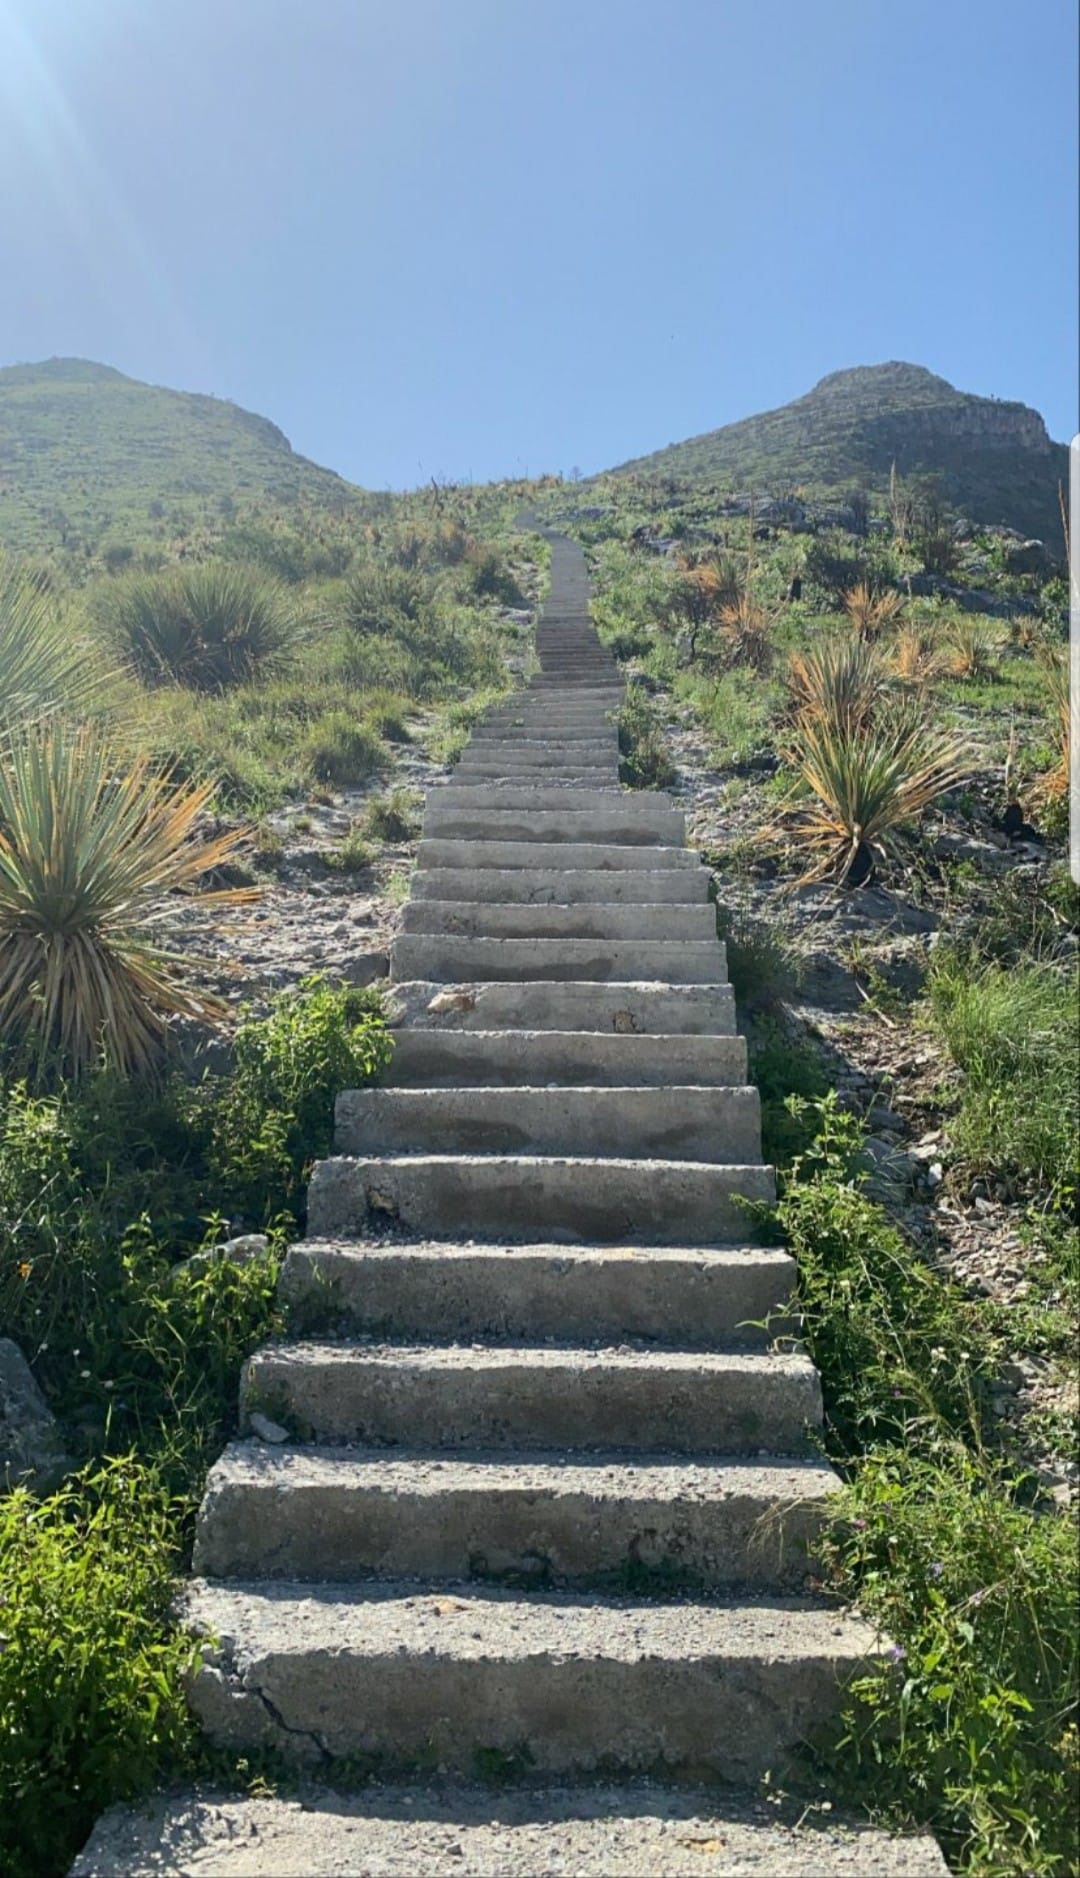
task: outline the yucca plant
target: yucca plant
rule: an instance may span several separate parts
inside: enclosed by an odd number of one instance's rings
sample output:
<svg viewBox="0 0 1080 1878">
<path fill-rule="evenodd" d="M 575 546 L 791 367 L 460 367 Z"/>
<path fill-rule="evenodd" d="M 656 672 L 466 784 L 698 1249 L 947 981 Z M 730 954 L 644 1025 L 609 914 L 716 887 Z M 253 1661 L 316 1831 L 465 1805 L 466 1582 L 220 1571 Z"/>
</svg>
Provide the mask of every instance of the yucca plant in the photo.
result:
<svg viewBox="0 0 1080 1878">
<path fill-rule="evenodd" d="M 920 714 L 906 711 L 883 715 L 863 724 L 824 721 L 801 716 L 790 730 L 782 758 L 796 773 L 797 783 L 782 807 L 780 827 L 769 832 L 786 832 L 817 857 L 799 884 L 830 877 L 842 884 L 857 886 L 871 879 L 878 861 L 886 856 L 898 829 L 921 813 L 934 799 L 963 780 L 971 763 L 967 750 L 952 734 L 927 727 Z"/>
<path fill-rule="evenodd" d="M 53 1070 L 76 1075 L 104 1057 L 123 1075 L 143 1073 L 155 1062 L 174 1015 L 214 1021 L 225 1013 L 220 1002 L 187 982 L 188 962 L 161 943 L 182 893 L 235 855 L 244 837 L 238 830 L 208 838 L 196 832 L 213 785 L 180 784 L 144 757 L 122 766 L 102 731 L 52 718 L 18 730 L 0 763 L 0 1040 L 21 1054 L 38 1079 Z M 202 895 L 200 905 L 234 903 L 255 897 L 252 889 L 226 889 Z"/>
<path fill-rule="evenodd" d="M 892 649 L 890 668 L 897 680 L 906 687 L 918 689 L 931 683 L 941 674 L 944 664 L 942 653 L 933 634 L 924 627 L 911 625 L 903 628 L 898 634 Z"/>
<path fill-rule="evenodd" d="M 966 618 L 956 622 L 951 630 L 944 660 L 945 669 L 950 676 L 967 681 L 992 680 L 997 676 L 996 661 L 1002 649 L 1000 632 L 979 618 Z"/>
<path fill-rule="evenodd" d="M 900 618 L 906 605 L 905 596 L 893 590 L 874 591 L 866 581 L 856 584 L 842 596 L 843 608 L 853 629 L 860 640 L 873 640 Z"/>
<path fill-rule="evenodd" d="M 772 639 L 772 623 L 766 611 L 746 588 L 735 601 L 719 608 L 718 617 L 723 636 L 721 643 L 721 662 L 727 667 L 738 665 L 747 667 L 759 673 L 770 671 L 774 657 L 774 647 Z"/>
<path fill-rule="evenodd" d="M 1044 643 L 1037 647 L 1035 656 L 1046 680 L 1049 697 L 1049 713 L 1059 751 L 1058 760 L 1039 784 L 1038 793 L 1042 800 L 1052 800 L 1066 794 L 1070 785 L 1070 753 L 1074 741 L 1080 743 L 1080 696 L 1071 697 L 1069 649 L 1063 645 Z"/>
<path fill-rule="evenodd" d="M 118 651 L 148 685 L 173 683 L 199 691 L 223 691 L 258 676 L 267 677 L 286 668 L 295 658 L 302 630 L 295 602 L 284 586 L 246 565 L 218 561 L 179 568 L 157 575 L 137 575 L 112 583 L 102 591 L 99 606 L 107 633 Z"/>
<path fill-rule="evenodd" d="M 63 702 L 87 694 L 94 682 L 94 656 L 86 639 L 71 633 L 42 582 L 12 559 L 0 556 L 0 732 L 26 719 L 36 719 Z"/>
<path fill-rule="evenodd" d="M 819 640 L 804 652 L 792 654 L 788 664 L 787 679 L 791 715 L 835 726 L 856 728 L 868 722 L 884 695 L 886 679 L 877 651 L 862 639 L 833 635 Z"/>
</svg>

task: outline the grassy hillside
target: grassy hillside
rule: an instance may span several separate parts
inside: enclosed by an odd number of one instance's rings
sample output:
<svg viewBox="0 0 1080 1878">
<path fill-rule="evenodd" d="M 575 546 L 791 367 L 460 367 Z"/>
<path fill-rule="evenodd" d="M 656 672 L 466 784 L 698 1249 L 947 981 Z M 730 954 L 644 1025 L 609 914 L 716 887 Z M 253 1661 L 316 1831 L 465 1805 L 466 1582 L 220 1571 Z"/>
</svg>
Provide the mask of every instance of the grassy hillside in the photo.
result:
<svg viewBox="0 0 1080 1878">
<path fill-rule="evenodd" d="M 1060 536 L 1057 489 L 1067 478 L 1067 449 L 1049 438 L 1040 415 L 1024 405 L 965 394 L 920 366 L 896 362 L 836 372 L 821 380 L 807 395 L 785 406 L 703 434 L 618 467 L 618 472 L 757 488 L 773 493 L 797 487 L 816 492 L 861 486 L 882 491 L 893 463 L 902 476 L 935 476 L 945 499 L 977 522 L 1008 525 L 1058 545 Z"/>
<path fill-rule="evenodd" d="M 0 544 L 34 554 L 59 548 L 84 557 L 147 542 L 168 542 L 215 519 L 219 524 L 240 510 L 310 507 L 325 513 L 358 515 L 378 503 L 336 475 L 295 454 L 281 431 L 270 421 L 223 400 L 146 385 L 105 366 L 74 358 L 0 369 Z"/>
</svg>

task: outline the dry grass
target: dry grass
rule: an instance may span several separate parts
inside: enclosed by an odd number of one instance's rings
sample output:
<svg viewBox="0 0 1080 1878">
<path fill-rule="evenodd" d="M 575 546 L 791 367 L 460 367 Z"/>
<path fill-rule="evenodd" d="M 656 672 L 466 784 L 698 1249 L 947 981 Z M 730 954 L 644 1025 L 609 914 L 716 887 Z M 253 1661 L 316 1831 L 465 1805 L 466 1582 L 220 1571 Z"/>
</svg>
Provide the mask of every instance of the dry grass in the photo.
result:
<svg viewBox="0 0 1080 1878">
<path fill-rule="evenodd" d="M 906 604 L 904 596 L 890 589 L 876 594 L 867 583 L 861 582 L 842 595 L 842 604 L 849 623 L 860 640 L 873 641 L 901 618 Z"/>
</svg>

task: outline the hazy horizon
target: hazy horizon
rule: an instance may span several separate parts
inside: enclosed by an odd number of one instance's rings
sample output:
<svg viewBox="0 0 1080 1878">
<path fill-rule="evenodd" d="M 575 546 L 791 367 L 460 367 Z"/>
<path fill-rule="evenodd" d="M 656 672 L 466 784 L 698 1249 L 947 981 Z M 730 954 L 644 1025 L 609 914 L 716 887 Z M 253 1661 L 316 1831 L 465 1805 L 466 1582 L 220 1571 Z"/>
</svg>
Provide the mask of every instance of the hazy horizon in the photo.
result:
<svg viewBox="0 0 1080 1878">
<path fill-rule="evenodd" d="M 1076 18 L 1069 0 L 1046 0 L 1022 28 L 1006 0 L 914 0 L 900 12 L 841 0 L 818 13 L 767 0 L 751 11 L 722 0 L 678 0 L 662 13 L 640 0 L 548 0 L 541 11 L 496 0 L 316 0 L 300 11 L 287 0 L 0 0 L 0 233 L 9 265 L 0 319 L 0 362 L 81 356 L 151 383 L 219 396 L 273 420 L 299 453 L 368 488 L 604 468 L 800 397 L 830 371 L 900 359 L 925 367 L 966 391 L 1030 404 L 1060 441 L 1077 422 Z"/>
</svg>

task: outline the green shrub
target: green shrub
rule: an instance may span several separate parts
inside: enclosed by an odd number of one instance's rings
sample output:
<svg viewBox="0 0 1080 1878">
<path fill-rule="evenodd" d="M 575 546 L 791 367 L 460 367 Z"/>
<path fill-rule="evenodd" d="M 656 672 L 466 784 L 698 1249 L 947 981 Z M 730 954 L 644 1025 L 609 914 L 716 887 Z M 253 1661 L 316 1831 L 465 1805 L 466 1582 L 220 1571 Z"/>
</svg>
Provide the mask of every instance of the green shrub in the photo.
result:
<svg viewBox="0 0 1080 1878">
<path fill-rule="evenodd" d="M 618 718 L 618 731 L 621 779 L 636 788 L 666 789 L 676 781 L 676 771 L 669 755 L 661 719 L 654 705 L 642 687 L 633 686 L 628 691 Z"/>
<path fill-rule="evenodd" d="M 419 831 L 419 798 L 416 791 L 405 788 L 398 788 L 381 797 L 375 798 L 366 806 L 361 823 L 364 833 L 371 839 L 384 842 L 400 843 L 412 840 Z"/>
<path fill-rule="evenodd" d="M 994 1420 L 984 1412 L 984 1387 L 997 1369 L 998 1351 L 988 1307 L 962 1294 L 912 1247 L 859 1185 L 861 1130 L 830 1095 L 812 1107 L 819 1131 L 810 1149 L 795 1160 L 775 1217 L 799 1265 L 797 1304 L 807 1349 L 823 1380 L 826 1450 L 848 1470 L 849 1484 L 822 1555 L 830 1589 L 860 1609 L 891 1641 L 882 1661 L 848 1691 L 845 1733 L 822 1752 L 829 1787 L 901 1824 L 924 1823 L 941 1836 L 954 1864 L 977 1873 L 1046 1878 L 1076 1868 L 1077 1662 L 1074 1591 L 1079 1563 L 1075 1525 L 1031 1506 L 1031 1480 L 994 1458 Z"/>
<path fill-rule="evenodd" d="M 134 575 L 110 583 L 99 591 L 96 610 L 112 643 L 148 686 L 176 683 L 198 691 L 221 691 L 285 668 L 295 658 L 300 637 L 300 618 L 284 589 L 247 566 L 208 561 L 155 575 Z"/>
<path fill-rule="evenodd" d="M 930 1016 L 963 1076 L 958 1111 L 949 1128 L 957 1151 L 979 1169 L 994 1173 L 1022 1189 L 1069 1206 L 1076 1200 L 1078 1173 L 1078 1127 L 1076 1105 L 1076 984 L 1074 971 L 1036 962 L 1004 968 L 961 952 L 935 953 L 928 986 Z"/>
<path fill-rule="evenodd" d="M 266 1018 L 246 1017 L 238 1031 L 232 1072 L 190 1085 L 178 1077 L 154 1096 L 105 1074 L 49 1097 L 35 1096 L 19 1083 L 0 1084 L 0 1322 L 22 1348 L 57 1405 L 94 1449 L 134 1440 L 151 1445 L 183 1480 L 234 1412 L 236 1379 L 245 1352 L 275 1322 L 273 1255 L 239 1266 L 225 1260 L 175 1271 L 176 1256 L 225 1237 L 233 1226 L 294 1230 L 302 1214 L 309 1161 L 332 1148 L 334 1099 L 339 1090 L 372 1081 L 388 1060 L 390 1045 L 376 993 L 310 982 L 278 999 Z"/>
<path fill-rule="evenodd" d="M 302 759 L 311 775 L 318 781 L 345 786 L 362 782 L 385 767 L 390 759 L 375 725 L 344 710 L 324 712 L 308 729 L 301 744 Z"/>
<path fill-rule="evenodd" d="M 189 1756 L 192 1730 L 182 1686 L 182 1673 L 193 1658 L 192 1644 L 171 1630 L 168 1615 L 175 1563 L 175 1515 L 153 1469 L 127 1459 L 69 1485 L 42 1504 L 22 1489 L 0 1500 L 0 1861 L 9 1878 L 53 1878 L 67 1867 L 101 1810 L 116 1801 L 138 1796 L 166 1772 L 174 1777 Z"/>
</svg>

